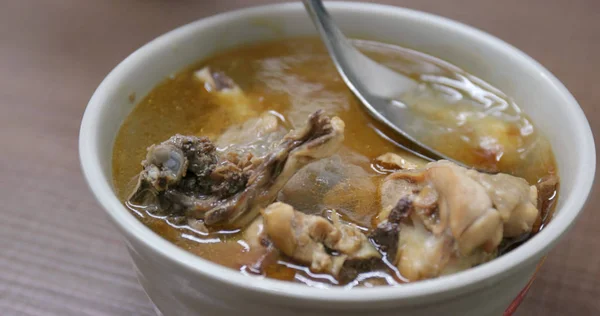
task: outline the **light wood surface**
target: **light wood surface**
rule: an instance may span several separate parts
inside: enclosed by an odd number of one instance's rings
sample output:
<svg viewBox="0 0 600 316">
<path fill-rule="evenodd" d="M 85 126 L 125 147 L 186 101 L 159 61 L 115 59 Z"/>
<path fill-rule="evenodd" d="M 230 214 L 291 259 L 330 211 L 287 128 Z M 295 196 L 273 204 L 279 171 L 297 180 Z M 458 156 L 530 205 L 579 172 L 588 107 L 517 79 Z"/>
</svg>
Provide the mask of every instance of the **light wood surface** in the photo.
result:
<svg viewBox="0 0 600 316">
<path fill-rule="evenodd" d="M 88 99 L 102 79 L 117 63 L 142 44 L 171 29 L 199 18 L 240 7 L 260 4 L 274 1 L 165 1 L 3 0 L 0 7 L 0 215 L 0 315 L 154 315 L 151 306 L 136 279 L 121 239 L 87 189 L 80 171 L 77 146 L 79 124 Z M 474 0 L 383 0 L 377 1 L 427 11 L 462 21 L 494 34 L 528 53 L 552 71 L 574 94 L 584 109 L 595 132 L 600 132 L 600 115 L 598 111 L 600 58 L 600 0 L 510 0 L 496 1 Z M 600 198 L 596 185 L 584 214 L 574 227 L 551 253 L 526 299 L 517 315 L 600 315 L 600 216 L 597 208 Z"/>
</svg>

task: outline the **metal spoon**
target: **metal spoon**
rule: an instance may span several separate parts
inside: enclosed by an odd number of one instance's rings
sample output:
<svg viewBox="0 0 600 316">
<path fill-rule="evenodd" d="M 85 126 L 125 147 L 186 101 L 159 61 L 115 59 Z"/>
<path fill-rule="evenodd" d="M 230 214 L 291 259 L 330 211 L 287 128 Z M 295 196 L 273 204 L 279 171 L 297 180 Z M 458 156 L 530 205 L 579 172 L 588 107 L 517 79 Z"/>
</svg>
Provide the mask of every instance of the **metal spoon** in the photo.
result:
<svg viewBox="0 0 600 316">
<path fill-rule="evenodd" d="M 357 50 L 343 34 L 335 24 L 325 8 L 321 0 L 303 0 L 306 9 L 313 21 L 335 65 L 343 80 L 372 116 L 377 120 L 393 130 L 410 142 L 413 148 L 402 147 L 407 150 L 421 157 L 431 161 L 445 159 L 466 167 L 465 165 L 437 151 L 406 133 L 404 128 L 412 121 L 419 119 L 401 102 L 397 100 L 402 94 L 417 87 L 417 82 L 370 59 Z"/>
</svg>

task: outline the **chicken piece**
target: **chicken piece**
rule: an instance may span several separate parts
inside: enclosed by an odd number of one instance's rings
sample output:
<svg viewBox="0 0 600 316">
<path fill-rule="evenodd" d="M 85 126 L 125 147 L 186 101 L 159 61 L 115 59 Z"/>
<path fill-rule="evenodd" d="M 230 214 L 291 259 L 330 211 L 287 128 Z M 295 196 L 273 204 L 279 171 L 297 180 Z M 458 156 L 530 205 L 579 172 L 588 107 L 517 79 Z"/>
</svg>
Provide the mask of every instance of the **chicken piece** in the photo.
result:
<svg viewBox="0 0 600 316">
<path fill-rule="evenodd" d="M 386 252 L 389 258 L 395 258 L 398 249 L 399 235 L 399 225 L 411 216 L 413 206 L 408 194 L 396 201 L 394 206 L 384 208 L 376 220 L 378 221 L 377 229 L 375 229 L 371 235 L 373 240 L 380 245 L 380 250 Z"/>
<path fill-rule="evenodd" d="M 494 254 L 488 254 L 479 249 L 469 256 L 454 256 L 453 238 L 447 234 L 436 235 L 428 230 L 415 212 L 415 207 L 411 198 L 407 195 L 398 200 L 396 205 L 387 213 L 385 218 L 371 234 L 371 238 L 380 246 L 380 250 L 384 252 L 398 268 L 402 276 L 410 280 L 417 280 L 435 277 L 439 275 L 460 271 L 494 258 Z"/>
<path fill-rule="evenodd" d="M 195 78 L 202 82 L 206 90 L 214 96 L 216 103 L 230 110 L 229 113 L 235 121 L 239 121 L 257 114 L 251 109 L 251 102 L 245 94 L 235 82 L 225 74 L 223 72 L 213 71 L 207 66 L 194 73 Z"/>
<path fill-rule="evenodd" d="M 535 186 L 529 186 L 524 179 L 504 174 L 489 175 L 464 168 L 447 161 L 430 162 L 424 169 L 401 171 L 389 175 L 381 185 L 381 199 L 382 209 L 376 220 L 377 227 L 372 235 L 373 239 L 386 250 L 403 275 L 412 280 L 434 277 L 484 262 L 494 257 L 498 246 L 503 237 L 514 237 L 531 231 L 534 222 L 538 215 L 537 205 L 537 191 Z"/>
<path fill-rule="evenodd" d="M 332 213 L 332 223 L 323 217 L 312 215 L 307 215 L 293 209 L 293 207 L 284 203 L 277 202 L 270 205 L 262 211 L 266 233 L 274 246 L 286 255 L 301 263 L 309 265 L 312 272 L 327 273 L 339 278 L 343 268 L 354 270 L 353 275 L 356 273 L 356 269 L 361 267 L 360 263 L 382 258 L 380 254 L 359 229 L 349 224 L 342 224 L 336 212 Z M 332 251 L 338 252 L 336 255 L 331 254 Z M 347 271 L 344 277 L 349 278 Z"/>
<path fill-rule="evenodd" d="M 200 208 L 210 209 L 213 202 L 227 198 L 245 188 L 255 162 L 250 155 L 241 156 L 234 153 L 223 155 L 218 154 L 214 145 L 206 137 L 175 135 L 168 140 L 158 145 L 149 146 L 146 159 L 141 163 L 144 168 L 138 177 L 137 185 L 128 199 L 128 203 L 133 206 L 139 206 L 173 218 L 190 217 L 188 213 L 192 210 Z"/>
<path fill-rule="evenodd" d="M 273 202 L 279 192 L 287 182 L 299 169 L 312 162 L 332 155 L 339 149 L 344 138 L 344 124 L 342 120 L 336 117 L 331 119 L 324 115 L 322 111 L 317 111 L 311 115 L 305 127 L 299 130 L 293 130 L 287 134 L 277 147 L 267 155 L 263 160 L 253 171 L 246 188 L 227 201 L 207 212 L 204 219 L 208 225 L 219 224 L 224 224 L 228 226 L 242 227 L 256 217 L 260 209 Z"/>
<path fill-rule="evenodd" d="M 416 280 L 432 278 L 442 274 L 443 270 L 450 260 L 452 252 L 452 238 L 447 235 L 435 235 L 426 229 L 422 222 L 416 221 L 414 225 L 400 224 L 399 229 L 397 256 L 395 262 L 401 275 L 410 280 Z"/>
<path fill-rule="evenodd" d="M 434 165 L 429 165 L 426 174 L 432 188 L 438 192 L 438 215 L 433 214 L 438 220 L 428 227 L 434 234 L 438 235 L 448 230 L 456 241 L 461 254 L 468 255 L 475 247 L 483 246 L 491 252 L 500 242 L 502 238 L 502 222 L 499 212 L 493 208 L 492 201 L 485 188 L 467 175 L 465 169 L 452 164 L 438 163 Z M 424 222 L 430 218 L 423 216 Z"/>
<path fill-rule="evenodd" d="M 424 173 L 420 170 L 406 170 L 406 171 L 394 173 L 386 178 L 381 185 L 380 192 L 380 198 L 381 210 L 375 220 L 375 224 L 380 224 L 386 221 L 395 207 L 397 207 L 400 200 L 405 197 L 409 197 L 418 192 L 421 188 L 415 184 L 424 181 Z"/>
<path fill-rule="evenodd" d="M 517 237 L 523 234 L 531 231 L 533 224 L 538 216 L 539 212 L 537 208 L 537 188 L 528 184 L 524 179 L 504 174 L 491 175 L 477 172 L 473 170 L 469 170 L 465 173 L 486 189 L 488 195 L 492 202 L 494 207 L 501 217 L 503 223 L 503 237 Z"/>
<path fill-rule="evenodd" d="M 153 202 L 153 207 L 161 210 L 167 215 L 184 215 L 190 218 L 201 219 L 207 227 L 216 226 L 225 226 L 229 228 L 237 228 L 245 226 L 257 216 L 260 210 L 273 201 L 281 189 L 297 170 L 314 161 L 330 156 L 338 150 L 343 140 L 344 124 L 338 117 L 330 118 L 324 115 L 322 111 L 317 111 L 310 116 L 307 124 L 303 129 L 292 131 L 285 136 L 274 149 L 262 158 L 256 159 L 249 153 L 240 155 L 234 152 L 220 155 L 208 139 L 177 135 L 162 144 L 150 147 L 147 159 L 142 163 L 144 170 L 140 173 L 138 185 L 129 199 L 129 203 L 147 205 Z M 156 197 L 158 202 L 153 200 L 147 197 Z"/>
<path fill-rule="evenodd" d="M 143 170 L 139 175 L 137 185 L 128 199 L 129 203 L 140 204 L 145 204 L 150 196 L 163 192 L 171 187 L 179 186 L 185 177 L 188 184 L 192 177 L 186 177 L 190 173 L 200 178 L 204 178 L 211 174 L 216 165 L 218 158 L 213 144 L 206 138 L 180 135 L 176 135 L 161 144 L 149 146 L 146 158 L 142 163 Z M 203 191 L 210 191 L 210 183 L 206 183 L 205 186 L 199 189 Z"/>
</svg>

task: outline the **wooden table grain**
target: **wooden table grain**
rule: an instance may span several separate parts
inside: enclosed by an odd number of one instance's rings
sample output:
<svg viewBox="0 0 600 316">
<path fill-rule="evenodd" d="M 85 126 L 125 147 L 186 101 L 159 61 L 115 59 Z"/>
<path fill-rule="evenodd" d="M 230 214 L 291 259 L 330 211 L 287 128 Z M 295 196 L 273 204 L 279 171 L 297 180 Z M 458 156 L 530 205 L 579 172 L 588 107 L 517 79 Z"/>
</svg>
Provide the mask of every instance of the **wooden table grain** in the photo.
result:
<svg viewBox="0 0 600 316">
<path fill-rule="evenodd" d="M 199 18 L 236 8 L 276 1 L 183 1 L 160 1 L 4 0 L 0 4 L 0 255 L 0 315 L 153 315 L 151 304 L 137 282 L 123 245 L 114 228 L 90 194 L 80 172 L 77 147 L 78 128 L 87 101 L 104 76 L 121 60 L 138 47 L 164 32 Z M 513 0 L 493 1 L 471 0 L 383 0 L 379 2 L 419 9 L 462 21 L 487 31 L 522 49 L 551 70 L 570 90 L 582 105 L 595 132 L 600 132 L 598 75 L 600 70 L 600 0 Z M 580 220 L 551 253 L 518 313 L 522 315 L 600 315 L 600 216 L 597 208 L 600 198 L 597 185 Z"/>
</svg>

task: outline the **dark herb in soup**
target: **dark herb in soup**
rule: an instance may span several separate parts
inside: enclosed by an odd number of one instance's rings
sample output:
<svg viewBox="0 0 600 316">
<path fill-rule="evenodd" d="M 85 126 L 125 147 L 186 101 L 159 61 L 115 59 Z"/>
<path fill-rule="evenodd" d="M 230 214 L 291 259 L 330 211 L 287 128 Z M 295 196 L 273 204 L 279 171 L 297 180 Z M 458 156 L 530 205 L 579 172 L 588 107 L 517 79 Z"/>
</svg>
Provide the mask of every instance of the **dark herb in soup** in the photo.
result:
<svg viewBox="0 0 600 316">
<path fill-rule="evenodd" d="M 155 87 L 134 109 L 118 132 L 113 155 L 114 184 L 120 198 L 139 219 L 162 237 L 195 254 L 244 273 L 304 283 L 311 286 L 343 285 L 347 287 L 389 285 L 437 277 L 482 264 L 517 246 L 541 229 L 551 216 L 559 185 L 551 146 L 510 98 L 482 81 L 438 59 L 400 47 L 368 41 L 356 42 L 360 49 L 373 58 L 420 81 L 420 87 L 402 99 L 425 119 L 411 131 L 444 153 L 478 167 L 501 172 L 493 175 L 466 169 L 446 161 L 429 163 L 403 150 L 360 106 L 339 76 L 319 40 L 300 38 L 255 44 L 220 53 L 182 71 Z"/>
</svg>

